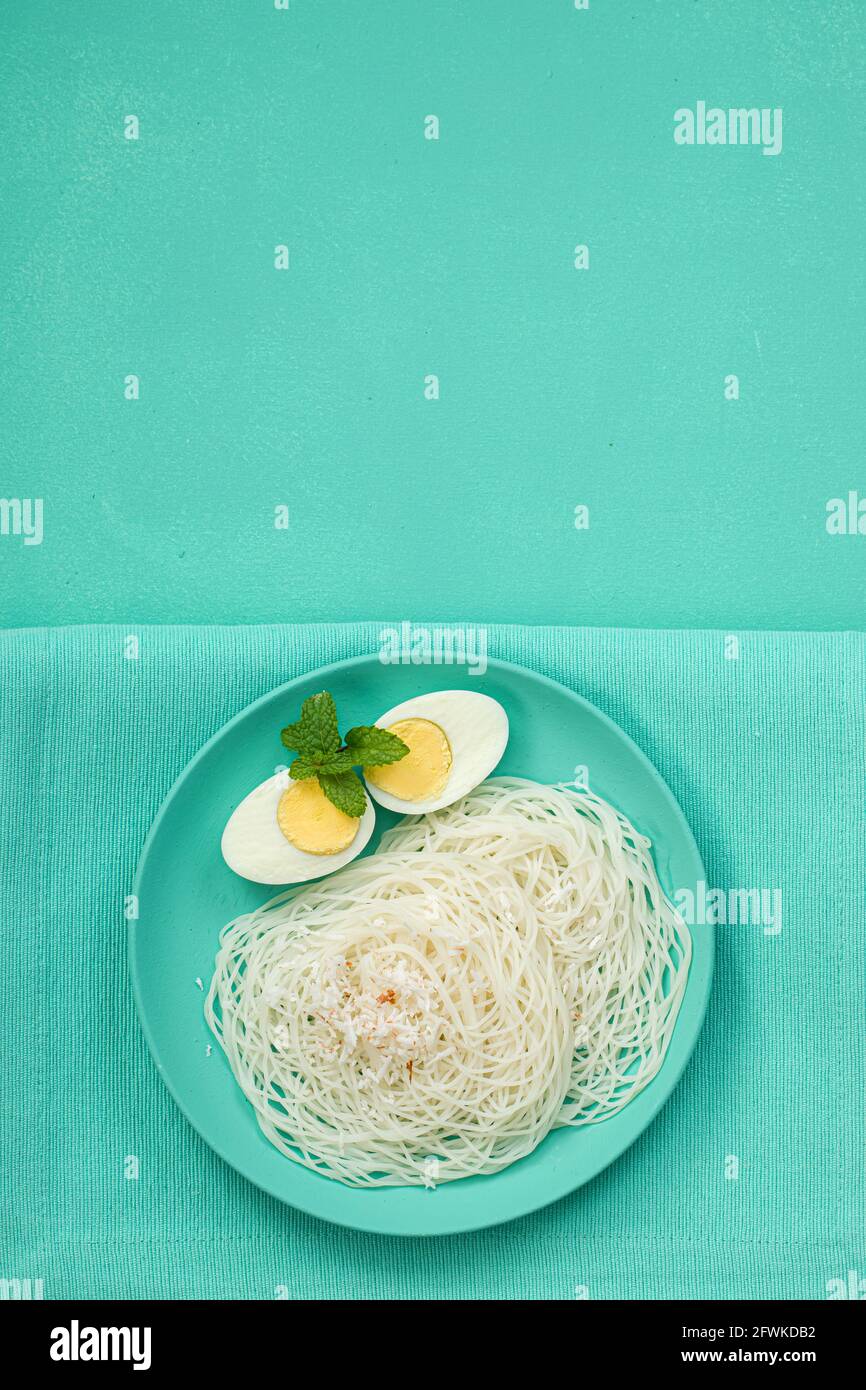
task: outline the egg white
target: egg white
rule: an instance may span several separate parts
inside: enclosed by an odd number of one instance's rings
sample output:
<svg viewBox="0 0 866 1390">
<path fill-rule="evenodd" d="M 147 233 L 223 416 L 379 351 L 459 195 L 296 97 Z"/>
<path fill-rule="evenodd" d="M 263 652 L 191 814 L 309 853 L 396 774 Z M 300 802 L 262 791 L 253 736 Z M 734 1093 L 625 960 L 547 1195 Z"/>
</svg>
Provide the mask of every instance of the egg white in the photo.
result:
<svg viewBox="0 0 866 1390">
<path fill-rule="evenodd" d="M 277 809 L 281 796 L 292 784 L 286 772 L 281 772 L 259 785 L 239 804 L 226 825 L 221 842 L 222 854 L 229 868 L 242 877 L 261 884 L 289 884 L 303 882 L 329 874 L 356 858 L 369 842 L 375 823 L 375 812 L 369 798 L 354 839 L 346 849 L 330 855 L 316 855 L 299 850 L 286 839 L 277 822 Z"/>
<path fill-rule="evenodd" d="M 405 814 L 419 814 L 441 809 L 460 799 L 487 778 L 502 758 L 509 736 L 508 716 L 499 702 L 479 692 L 453 690 L 433 692 L 410 699 L 389 710 L 375 721 L 379 727 L 386 728 L 401 720 L 415 718 L 427 720 L 439 726 L 448 738 L 452 754 L 452 765 L 444 788 L 437 796 L 419 801 L 403 801 L 365 779 L 369 794 L 386 809 Z"/>
</svg>

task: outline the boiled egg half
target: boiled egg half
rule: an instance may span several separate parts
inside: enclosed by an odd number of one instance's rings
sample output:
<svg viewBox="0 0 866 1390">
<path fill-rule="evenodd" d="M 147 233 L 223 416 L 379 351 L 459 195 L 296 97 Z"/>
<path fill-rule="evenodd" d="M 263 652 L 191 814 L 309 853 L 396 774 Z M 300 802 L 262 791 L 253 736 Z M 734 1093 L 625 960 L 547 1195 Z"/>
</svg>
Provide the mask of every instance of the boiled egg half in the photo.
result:
<svg viewBox="0 0 866 1390">
<path fill-rule="evenodd" d="M 331 873 L 357 857 L 369 842 L 375 823 L 375 813 L 369 798 L 362 818 L 351 817 L 332 804 L 323 793 L 316 778 L 294 781 L 283 770 L 261 784 L 242 801 L 229 819 L 222 836 L 221 849 L 225 861 L 234 872 L 254 882 L 273 885 L 299 883 Z"/>
<path fill-rule="evenodd" d="M 364 767 L 364 775 L 370 795 L 387 809 L 403 813 L 425 813 L 449 806 L 480 784 L 494 770 L 506 748 L 509 730 L 507 714 L 497 701 L 479 692 L 453 690 L 433 692 L 405 701 L 378 718 L 375 724 L 399 737 L 409 747 L 409 753 L 397 762 L 379 767 Z"/>
</svg>

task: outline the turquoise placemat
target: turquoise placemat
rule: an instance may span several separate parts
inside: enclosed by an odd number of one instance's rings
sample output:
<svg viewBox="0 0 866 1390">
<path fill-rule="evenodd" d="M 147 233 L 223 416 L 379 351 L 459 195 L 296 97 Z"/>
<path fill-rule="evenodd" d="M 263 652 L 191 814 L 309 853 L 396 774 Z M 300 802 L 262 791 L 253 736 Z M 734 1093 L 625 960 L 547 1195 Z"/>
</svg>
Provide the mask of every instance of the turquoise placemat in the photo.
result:
<svg viewBox="0 0 866 1390">
<path fill-rule="evenodd" d="M 158 1079 L 138 1027 L 126 974 L 124 902 L 147 828 L 170 784 L 202 742 L 250 700 L 313 666 L 379 646 L 379 627 L 371 626 L 20 630 L 0 636 L 0 787 L 2 791 L 2 1028 L 5 1078 L 0 1137 L 5 1171 L 0 1279 L 29 1281 L 46 1297 L 517 1299 L 841 1296 L 864 1277 L 863 920 L 864 636 L 511 628 L 488 629 L 489 654 L 524 663 L 574 687 L 622 725 L 656 764 L 683 806 L 705 858 L 709 888 L 758 894 L 747 922 L 720 928 L 716 980 L 705 1029 L 683 1081 L 655 1123 L 620 1161 L 572 1197 L 519 1222 L 477 1234 L 424 1241 L 377 1238 L 329 1227 L 266 1198 L 211 1154 L 183 1119 Z"/>
</svg>

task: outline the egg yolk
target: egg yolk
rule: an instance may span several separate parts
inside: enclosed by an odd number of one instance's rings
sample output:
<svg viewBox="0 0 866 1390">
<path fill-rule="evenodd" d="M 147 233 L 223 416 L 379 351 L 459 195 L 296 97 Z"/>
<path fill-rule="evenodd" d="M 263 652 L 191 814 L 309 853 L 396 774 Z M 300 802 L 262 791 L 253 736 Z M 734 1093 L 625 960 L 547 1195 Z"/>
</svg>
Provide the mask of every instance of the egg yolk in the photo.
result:
<svg viewBox="0 0 866 1390">
<path fill-rule="evenodd" d="M 364 773 L 368 780 L 397 799 L 414 802 L 427 800 L 440 794 L 447 783 L 452 764 L 452 751 L 447 737 L 441 727 L 431 721 L 419 718 L 409 718 L 395 722 L 387 730 L 401 739 L 409 747 L 409 753 L 397 762 L 379 767 L 365 768 Z"/>
<path fill-rule="evenodd" d="M 359 818 L 349 816 L 334 805 L 324 794 L 317 779 L 314 777 L 293 783 L 281 796 L 277 809 L 277 822 L 280 830 L 287 840 L 301 851 L 316 855 L 331 855 L 346 849 L 354 840 L 360 824 Z"/>
</svg>

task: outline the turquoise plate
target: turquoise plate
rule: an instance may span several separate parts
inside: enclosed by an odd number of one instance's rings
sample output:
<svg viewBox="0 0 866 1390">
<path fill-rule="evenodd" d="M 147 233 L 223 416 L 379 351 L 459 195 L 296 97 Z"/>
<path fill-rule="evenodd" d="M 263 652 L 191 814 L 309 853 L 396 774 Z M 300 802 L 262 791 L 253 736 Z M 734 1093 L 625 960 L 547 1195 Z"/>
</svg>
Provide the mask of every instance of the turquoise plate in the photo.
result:
<svg viewBox="0 0 866 1390">
<path fill-rule="evenodd" d="M 221 860 L 220 839 L 227 817 L 243 797 L 281 763 L 280 727 L 296 717 L 303 698 L 325 688 L 334 695 L 344 728 L 367 721 L 412 695 L 445 687 L 480 690 L 503 703 L 511 723 L 510 741 L 498 771 L 550 782 L 573 779 L 576 766 L 587 765 L 592 788 L 625 813 L 652 840 L 657 869 L 666 891 L 694 887 L 706 877 L 699 853 L 681 810 L 663 780 L 634 743 L 600 711 L 570 690 L 524 668 L 492 660 L 482 678 L 459 666 L 383 666 L 375 655 L 334 664 L 282 686 L 249 706 L 213 737 L 187 766 L 164 802 L 145 843 L 136 880 L 140 916 L 129 928 L 130 970 L 141 1023 L 160 1075 L 192 1125 L 221 1157 L 263 1190 L 317 1217 L 354 1228 L 398 1235 L 428 1235 L 467 1231 L 513 1219 L 564 1196 L 599 1173 L 642 1133 L 667 1099 L 683 1071 L 701 1028 L 711 984 L 714 948 L 712 927 L 694 932 L 694 954 L 686 991 L 667 1057 L 655 1080 L 617 1115 L 597 1125 L 554 1131 L 531 1155 L 495 1175 L 460 1180 L 435 1188 L 354 1189 L 323 1177 L 284 1157 L 265 1139 L 206 1024 L 198 979 L 210 982 L 220 928 L 233 917 L 264 902 L 278 890 L 254 885 L 235 876 Z M 368 850 L 397 818 L 377 807 L 378 824 Z"/>
</svg>

